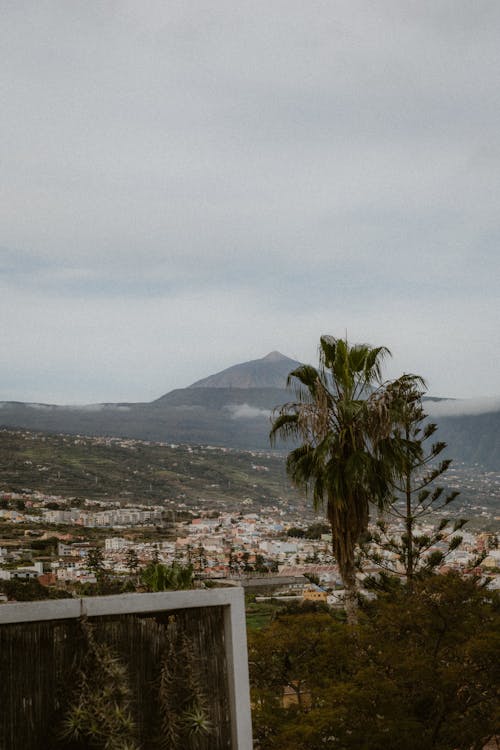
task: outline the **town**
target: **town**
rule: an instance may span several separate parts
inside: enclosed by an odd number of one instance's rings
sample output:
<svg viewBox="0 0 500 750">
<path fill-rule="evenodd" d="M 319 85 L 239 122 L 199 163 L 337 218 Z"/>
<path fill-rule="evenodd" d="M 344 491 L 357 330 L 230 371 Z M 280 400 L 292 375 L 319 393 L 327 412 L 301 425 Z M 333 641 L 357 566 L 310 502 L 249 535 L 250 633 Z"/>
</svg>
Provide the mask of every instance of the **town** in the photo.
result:
<svg viewBox="0 0 500 750">
<path fill-rule="evenodd" d="M 342 585 L 338 567 L 331 553 L 331 535 L 321 516 L 299 512 L 290 504 L 262 506 L 257 513 L 245 506 L 238 513 L 197 508 L 172 509 L 173 503 L 167 501 L 162 505 L 128 504 L 118 501 L 103 502 L 86 499 L 77 507 L 68 499 L 31 490 L 18 493 L 0 493 L 0 519 L 3 524 L 3 540 L 0 546 L 0 580 L 39 580 L 42 584 L 71 591 L 75 584 L 96 583 L 96 575 L 89 563 L 89 551 L 102 548 L 102 564 L 107 574 L 117 579 L 124 579 L 132 573 L 129 550 L 133 550 L 137 569 L 153 561 L 171 565 L 175 562 L 192 566 L 199 584 L 236 580 L 252 586 L 252 590 L 273 590 L 276 596 L 285 595 L 320 600 L 334 604 L 338 601 Z M 474 573 L 486 577 L 490 588 L 500 588 L 500 551 L 495 548 L 496 538 L 493 532 L 461 529 L 462 543 L 447 554 L 440 568 L 442 572 L 453 570 L 463 573 Z M 360 567 L 358 577 L 361 583 L 368 576 L 376 575 L 381 566 L 367 559 Z M 383 552 L 384 560 L 398 572 L 398 561 L 395 553 Z M 402 524 L 392 523 L 388 531 L 396 537 L 404 532 Z M 420 533 L 431 534 L 435 522 L 430 520 L 419 529 Z M 428 549 L 428 555 L 447 547 L 442 540 Z M 6 541 L 6 524 L 17 533 Z"/>
</svg>

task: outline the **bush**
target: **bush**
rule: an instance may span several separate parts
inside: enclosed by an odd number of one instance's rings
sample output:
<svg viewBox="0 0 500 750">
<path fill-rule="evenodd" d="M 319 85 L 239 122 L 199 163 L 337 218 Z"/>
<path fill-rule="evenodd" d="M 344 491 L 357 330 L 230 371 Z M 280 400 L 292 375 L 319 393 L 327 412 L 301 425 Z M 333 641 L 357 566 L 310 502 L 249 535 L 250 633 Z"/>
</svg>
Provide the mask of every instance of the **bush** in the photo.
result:
<svg viewBox="0 0 500 750">
<path fill-rule="evenodd" d="M 250 656 L 255 732 L 260 750 L 283 748 L 290 750 L 352 750 L 475 750 L 483 747 L 499 725 L 498 685 L 500 681 L 500 625 L 499 600 L 496 594 L 456 575 L 435 575 L 416 582 L 413 596 L 401 585 L 380 593 L 377 600 L 364 605 L 356 628 L 341 623 L 324 613 L 281 615 L 267 628 L 250 637 Z M 284 709 L 282 699 L 284 687 L 296 695 L 296 703 Z"/>
</svg>

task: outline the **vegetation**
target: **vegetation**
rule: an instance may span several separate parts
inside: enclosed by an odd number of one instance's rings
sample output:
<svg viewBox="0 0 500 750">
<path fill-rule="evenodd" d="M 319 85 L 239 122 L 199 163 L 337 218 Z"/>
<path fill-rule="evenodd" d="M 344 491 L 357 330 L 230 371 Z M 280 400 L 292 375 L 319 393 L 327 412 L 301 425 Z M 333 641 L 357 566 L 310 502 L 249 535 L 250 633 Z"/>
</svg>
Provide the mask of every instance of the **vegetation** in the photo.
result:
<svg viewBox="0 0 500 750">
<path fill-rule="evenodd" d="M 140 562 L 136 550 L 133 548 L 129 548 L 126 553 L 125 558 L 125 564 L 131 575 L 136 575 L 140 567 Z"/>
<path fill-rule="evenodd" d="M 403 454 L 402 470 L 392 479 L 393 502 L 385 508 L 381 518 L 377 521 L 375 530 L 367 535 L 364 551 L 371 560 L 392 573 L 400 573 L 405 577 L 410 591 L 417 571 L 423 567 L 431 569 L 441 564 L 447 554 L 460 545 L 462 538 L 457 532 L 466 524 L 465 519 L 458 519 L 451 523 L 451 519 L 443 518 L 433 532 L 423 533 L 418 532 L 418 525 L 446 508 L 460 493 L 456 491 L 446 492 L 443 486 L 436 483 L 450 467 L 451 459 L 437 461 L 446 446 L 444 442 L 428 443 L 437 430 L 436 424 L 427 421 L 421 399 L 424 392 L 413 383 L 397 383 L 393 386 L 396 418 L 394 433 L 401 441 Z M 389 521 L 403 522 L 405 531 L 399 538 L 389 533 Z M 429 550 L 437 545 L 442 547 L 429 554 Z"/>
<path fill-rule="evenodd" d="M 17 499 L 8 499 L 9 493 L 38 492 L 60 496 L 61 500 L 49 502 L 61 509 L 85 506 L 85 499 L 102 503 L 102 508 L 108 508 L 111 500 L 124 505 L 132 503 L 158 503 L 166 507 L 163 524 L 157 527 L 141 526 L 127 531 L 127 536 L 152 542 L 171 533 L 170 522 L 191 518 L 188 508 L 203 499 L 204 505 L 216 511 L 242 509 L 242 498 L 249 501 L 248 510 L 257 511 L 261 505 L 280 504 L 283 508 L 283 501 L 303 507 L 304 500 L 287 478 L 283 456 L 277 453 L 256 455 L 239 451 L 201 447 L 160 445 L 135 441 L 37 433 L 25 431 L 0 430 L 0 495 L 0 508 L 16 510 Z M 470 511 L 470 506 L 484 505 L 489 517 L 480 516 L 470 522 L 471 527 L 494 531 L 499 529 L 499 522 L 494 520 L 500 495 L 498 487 L 478 468 L 467 470 L 453 465 L 454 483 L 461 485 L 462 515 L 477 515 L 477 511 Z M 45 523 L 40 515 L 40 521 L 32 520 L 29 527 L 32 534 L 72 533 L 94 544 L 110 534 L 108 529 Z M 0 546 L 6 540 L 25 536 L 25 525 L 3 521 L 0 517 Z M 39 509 L 27 508 L 30 515 L 40 513 Z"/>
<path fill-rule="evenodd" d="M 278 614 L 267 629 L 249 633 L 249 650 L 256 745 L 260 750 L 286 749 L 291 750 L 402 750 L 480 750 L 499 726 L 500 616 L 498 595 L 481 588 L 474 580 L 464 580 L 455 575 L 416 578 L 414 596 L 396 582 L 362 610 L 354 631 L 325 613 L 284 615 Z"/>
<path fill-rule="evenodd" d="M 87 566 L 90 571 L 95 575 L 98 581 L 104 576 L 104 550 L 100 547 L 95 547 L 97 548 L 90 549 L 87 554 Z"/>
<path fill-rule="evenodd" d="M 330 532 L 330 526 L 324 523 L 320 523 L 316 522 L 316 523 L 311 524 L 305 529 L 297 527 L 291 527 L 286 530 L 288 536 L 299 538 L 314 539 L 320 539 L 322 535 Z"/>
<path fill-rule="evenodd" d="M 126 502 L 162 503 L 167 499 L 188 505 L 203 498 L 211 508 L 240 507 L 243 498 L 257 505 L 275 503 L 285 496 L 296 499 L 298 495 L 287 480 L 282 457 L 278 455 L 260 454 L 257 459 L 251 453 L 226 449 L 189 446 L 184 445 L 174 446 L 113 438 L 97 438 L 77 436 L 44 434 L 26 431 L 0 430 L 0 470 L 2 478 L 0 492 L 20 492 L 27 488 L 71 499 L 71 506 L 83 503 L 83 497 L 108 503 L 111 499 Z"/>
<path fill-rule="evenodd" d="M 58 588 L 45 586 L 40 583 L 38 579 L 27 580 L 15 579 L 9 580 L 0 580 L 0 592 L 6 595 L 9 601 L 35 601 L 49 599 L 69 598 L 70 594 Z"/>
<path fill-rule="evenodd" d="M 349 345 L 347 341 L 323 335 L 320 340 L 320 364 L 318 369 L 308 365 L 301 365 L 290 373 L 287 385 L 296 385 L 296 400 L 278 409 L 270 434 L 273 441 L 278 437 L 297 440 L 301 443 L 288 454 L 287 471 L 293 483 L 311 493 L 315 509 L 324 508 L 331 528 L 333 549 L 346 590 L 346 608 L 350 622 L 355 620 L 356 592 L 355 548 L 368 526 L 370 502 L 382 507 L 389 501 L 392 477 L 402 464 L 398 438 L 393 433 L 393 393 L 400 393 L 393 384 L 383 384 L 381 370 L 382 360 L 389 352 L 384 347 L 372 348 L 366 345 Z M 419 380 L 412 376 L 403 376 L 396 382 L 401 385 Z"/>
<path fill-rule="evenodd" d="M 205 608 L 145 615 L 127 615 L 9 624 L 0 627 L 0 672 L 9 679 L 0 680 L 0 747 L 28 750 L 147 750 L 210 750 L 231 745 L 228 711 L 228 690 L 223 629 L 224 614 L 221 607 Z"/>
<path fill-rule="evenodd" d="M 189 640 L 183 635 L 178 634 L 176 638 L 170 638 L 168 649 L 161 666 L 159 697 L 162 713 L 162 737 L 160 746 L 166 750 L 183 750 L 187 747 L 195 748 L 213 734 L 213 728 L 208 709 L 208 701 L 201 684 Z"/>
<path fill-rule="evenodd" d="M 81 624 L 86 643 L 86 650 L 83 663 L 77 674 L 77 685 L 74 698 L 67 711 L 64 719 L 61 733 L 62 737 L 76 743 L 77 747 L 95 747 L 107 750 L 138 750 L 136 739 L 137 730 L 132 713 L 132 692 L 127 668 L 108 644 L 98 642 L 95 637 L 93 626 L 86 620 L 82 620 Z"/>
<path fill-rule="evenodd" d="M 171 566 L 167 566 L 160 563 L 153 562 L 141 571 L 141 579 L 148 592 L 157 592 L 167 590 L 189 589 L 193 587 L 193 582 L 194 570 L 193 565 L 183 565 L 175 560 Z"/>
<path fill-rule="evenodd" d="M 278 612 L 283 611 L 284 607 L 283 603 L 272 599 L 262 602 L 255 602 L 255 595 L 250 595 L 246 594 L 246 622 L 247 630 L 260 630 L 270 624 L 274 619 Z"/>
</svg>

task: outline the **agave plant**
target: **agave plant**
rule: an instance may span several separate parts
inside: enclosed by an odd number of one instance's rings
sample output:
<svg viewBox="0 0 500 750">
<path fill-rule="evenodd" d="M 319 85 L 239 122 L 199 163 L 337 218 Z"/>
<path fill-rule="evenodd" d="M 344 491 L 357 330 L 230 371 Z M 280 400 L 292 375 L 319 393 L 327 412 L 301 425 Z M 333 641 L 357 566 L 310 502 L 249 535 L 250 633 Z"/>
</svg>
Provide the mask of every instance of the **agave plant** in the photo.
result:
<svg viewBox="0 0 500 750">
<path fill-rule="evenodd" d="M 162 717 L 162 736 L 159 742 L 160 746 L 166 750 L 194 750 L 199 747 L 203 747 L 207 739 L 213 734 L 214 728 L 209 713 L 207 701 L 198 676 L 200 664 L 193 651 L 193 646 L 186 634 L 178 631 L 176 621 L 173 617 L 168 626 L 168 646 L 162 662 L 159 687 L 159 699 Z"/>
<path fill-rule="evenodd" d="M 207 706 L 199 702 L 193 704 L 189 709 L 185 711 L 182 717 L 182 722 L 192 747 L 196 747 L 199 741 L 209 736 L 213 731 L 213 726 L 208 714 Z"/>
<path fill-rule="evenodd" d="M 81 625 L 86 643 L 86 653 L 78 673 L 77 685 L 73 699 L 62 722 L 61 737 L 89 747 L 102 748 L 106 750 L 139 750 L 136 741 L 136 727 L 131 710 L 131 692 L 127 669 L 108 644 L 96 642 L 94 627 L 83 617 Z"/>
</svg>

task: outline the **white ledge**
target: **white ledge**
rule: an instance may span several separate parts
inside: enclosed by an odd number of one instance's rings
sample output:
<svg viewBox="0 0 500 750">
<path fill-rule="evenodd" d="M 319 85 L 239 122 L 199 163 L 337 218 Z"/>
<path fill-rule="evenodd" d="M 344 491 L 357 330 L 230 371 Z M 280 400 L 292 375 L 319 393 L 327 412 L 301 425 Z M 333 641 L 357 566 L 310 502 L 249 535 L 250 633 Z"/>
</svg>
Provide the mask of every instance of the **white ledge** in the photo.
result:
<svg viewBox="0 0 500 750">
<path fill-rule="evenodd" d="M 243 596 L 242 589 L 222 589 L 171 591 L 145 594 L 123 594 L 108 596 L 73 599 L 48 600 L 32 602 L 8 603 L 0 605 L 0 624 L 15 623 L 77 618 L 81 616 L 102 616 L 106 615 L 151 613 L 172 610 L 212 606 L 231 606 L 240 601 Z"/>
</svg>

